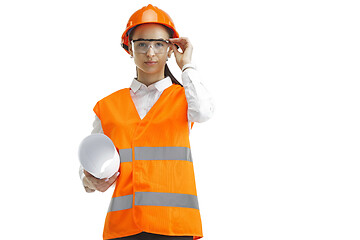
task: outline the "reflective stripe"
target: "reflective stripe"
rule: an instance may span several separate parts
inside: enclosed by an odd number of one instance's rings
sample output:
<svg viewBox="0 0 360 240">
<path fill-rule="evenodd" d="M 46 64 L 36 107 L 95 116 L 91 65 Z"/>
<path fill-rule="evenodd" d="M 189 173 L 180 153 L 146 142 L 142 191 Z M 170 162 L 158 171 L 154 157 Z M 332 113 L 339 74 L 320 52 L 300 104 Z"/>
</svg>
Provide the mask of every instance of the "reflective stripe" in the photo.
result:
<svg viewBox="0 0 360 240">
<path fill-rule="evenodd" d="M 191 149 L 186 147 L 135 147 L 135 160 L 183 160 L 192 162 L 192 160 Z M 119 149 L 120 161 L 123 162 L 132 162 L 132 150 L 133 149 L 130 148 L 126 149 Z"/>
<path fill-rule="evenodd" d="M 186 147 L 135 147 L 135 160 L 183 160 L 192 162 L 191 149 Z"/>
<path fill-rule="evenodd" d="M 197 196 L 188 194 L 171 193 L 153 192 L 135 192 L 135 205 L 159 206 L 178 207 L 192 208 L 199 209 L 198 201 Z"/>
<path fill-rule="evenodd" d="M 196 195 L 186 194 L 173 193 L 153 192 L 135 192 L 135 205 L 139 206 L 143 205 L 144 206 L 154 206 L 177 207 L 181 207 L 199 209 L 198 200 Z M 109 207 L 108 212 L 117 211 L 133 208 L 132 207 L 133 194 L 112 198 Z"/>
<path fill-rule="evenodd" d="M 108 212 L 123 210 L 132 208 L 132 206 L 133 194 L 129 195 L 128 195 L 112 198 L 108 209 Z"/>
<path fill-rule="evenodd" d="M 121 162 L 132 162 L 132 149 L 130 148 L 126 149 L 119 149 L 120 161 Z"/>
</svg>

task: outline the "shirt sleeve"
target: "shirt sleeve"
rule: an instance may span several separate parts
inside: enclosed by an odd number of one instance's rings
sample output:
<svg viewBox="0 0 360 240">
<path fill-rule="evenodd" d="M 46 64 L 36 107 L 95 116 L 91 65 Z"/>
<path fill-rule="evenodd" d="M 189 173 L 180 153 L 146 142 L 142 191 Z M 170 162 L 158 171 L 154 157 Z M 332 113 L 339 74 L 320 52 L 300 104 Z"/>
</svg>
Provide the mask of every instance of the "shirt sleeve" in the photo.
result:
<svg viewBox="0 0 360 240">
<path fill-rule="evenodd" d="M 182 73 L 182 79 L 183 85 L 185 89 L 185 93 L 188 104 L 188 121 L 191 122 L 200 122 L 198 123 L 204 122 L 208 120 L 213 116 L 214 110 L 214 105 L 213 100 L 210 94 L 201 81 L 198 72 L 192 64 L 186 64 L 183 69 L 186 69 Z"/>
<path fill-rule="evenodd" d="M 91 134 L 98 133 L 103 133 L 102 124 L 101 126 L 101 121 L 97 115 L 95 113 L 95 118 L 93 124 L 93 129 L 91 133 Z"/>
</svg>

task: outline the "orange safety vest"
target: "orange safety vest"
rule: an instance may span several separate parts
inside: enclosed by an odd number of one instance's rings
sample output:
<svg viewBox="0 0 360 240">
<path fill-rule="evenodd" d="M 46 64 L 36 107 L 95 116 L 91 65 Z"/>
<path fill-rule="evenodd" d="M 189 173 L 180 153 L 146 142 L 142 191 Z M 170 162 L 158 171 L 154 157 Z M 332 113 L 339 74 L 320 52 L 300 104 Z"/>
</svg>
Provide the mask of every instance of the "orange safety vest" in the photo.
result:
<svg viewBox="0 0 360 240">
<path fill-rule="evenodd" d="M 140 119 L 130 94 L 130 88 L 125 88 L 113 93 L 99 101 L 94 107 L 94 111 L 101 121 L 104 134 L 110 137 L 119 152 L 120 158 L 120 172 L 105 221 L 103 239 L 111 239 L 133 235 L 143 231 L 157 234 L 173 236 L 193 236 L 193 240 L 203 238 L 201 220 L 196 189 L 194 172 L 189 139 L 189 132 L 187 116 L 187 103 L 184 88 L 178 85 L 174 84 L 168 88 L 164 90 L 160 97 L 144 118 Z"/>
</svg>

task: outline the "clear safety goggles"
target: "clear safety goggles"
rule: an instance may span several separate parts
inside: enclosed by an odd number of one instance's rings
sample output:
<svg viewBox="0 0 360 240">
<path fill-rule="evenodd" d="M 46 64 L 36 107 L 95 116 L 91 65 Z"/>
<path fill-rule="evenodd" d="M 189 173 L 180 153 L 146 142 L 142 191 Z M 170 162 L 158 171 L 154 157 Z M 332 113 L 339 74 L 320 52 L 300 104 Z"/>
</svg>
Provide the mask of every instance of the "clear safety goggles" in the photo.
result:
<svg viewBox="0 0 360 240">
<path fill-rule="evenodd" d="M 167 52 L 171 44 L 168 40 L 160 39 L 136 39 L 138 40 L 133 40 L 131 41 L 133 50 L 136 53 L 144 54 L 147 53 L 151 46 L 155 54 L 162 54 Z"/>
</svg>

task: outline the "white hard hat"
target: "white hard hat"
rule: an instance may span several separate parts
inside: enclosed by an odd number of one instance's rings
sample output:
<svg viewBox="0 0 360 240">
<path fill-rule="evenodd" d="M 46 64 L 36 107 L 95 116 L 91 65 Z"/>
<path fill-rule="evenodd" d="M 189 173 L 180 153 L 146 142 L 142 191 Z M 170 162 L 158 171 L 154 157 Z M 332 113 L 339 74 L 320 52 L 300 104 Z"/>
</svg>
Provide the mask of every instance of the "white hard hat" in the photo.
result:
<svg viewBox="0 0 360 240">
<path fill-rule="evenodd" d="M 80 162 L 83 168 L 95 177 L 100 179 L 104 178 L 108 178 L 115 174 L 119 170 L 120 162 L 120 158 L 118 153 L 111 139 L 105 135 L 96 133 L 98 134 L 92 134 L 83 139 L 80 144 L 78 153 Z"/>
</svg>

